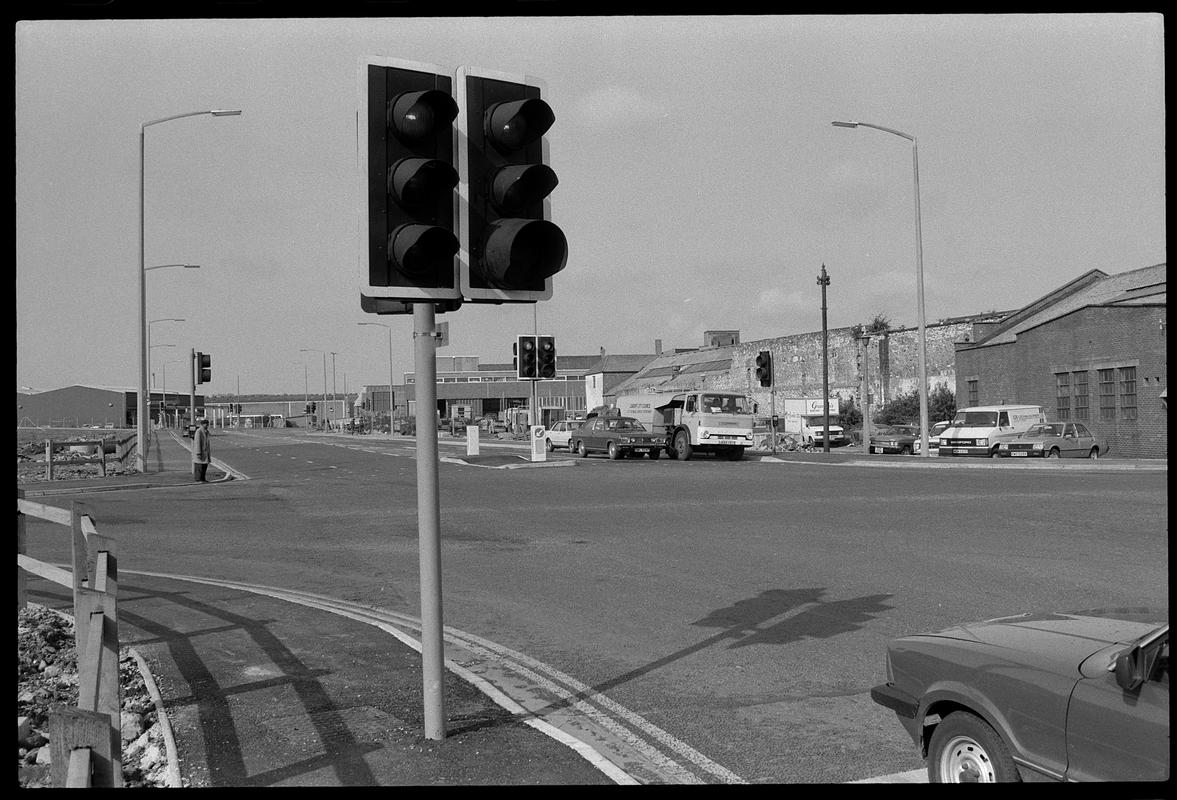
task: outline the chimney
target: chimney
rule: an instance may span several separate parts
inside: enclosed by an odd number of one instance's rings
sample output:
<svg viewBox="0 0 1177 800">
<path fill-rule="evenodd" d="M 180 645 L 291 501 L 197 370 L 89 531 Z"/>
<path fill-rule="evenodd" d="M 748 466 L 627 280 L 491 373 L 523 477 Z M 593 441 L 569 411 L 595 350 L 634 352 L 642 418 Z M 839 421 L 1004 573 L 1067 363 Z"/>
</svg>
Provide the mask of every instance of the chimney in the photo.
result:
<svg viewBox="0 0 1177 800">
<path fill-rule="evenodd" d="M 654 339 L 654 354 L 660 356 L 662 353 L 662 339 Z"/>
<path fill-rule="evenodd" d="M 605 354 L 605 349 L 602 345 L 600 348 L 600 357 L 604 358 Z"/>
</svg>

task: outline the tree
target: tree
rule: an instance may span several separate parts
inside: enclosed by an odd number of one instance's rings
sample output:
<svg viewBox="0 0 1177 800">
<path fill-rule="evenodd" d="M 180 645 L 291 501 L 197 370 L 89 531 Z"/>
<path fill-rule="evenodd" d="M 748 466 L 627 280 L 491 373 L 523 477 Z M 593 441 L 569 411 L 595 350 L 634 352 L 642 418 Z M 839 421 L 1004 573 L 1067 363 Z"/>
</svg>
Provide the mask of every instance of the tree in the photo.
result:
<svg viewBox="0 0 1177 800">
<path fill-rule="evenodd" d="M 874 420 L 882 424 L 919 424 L 920 417 L 918 388 L 897 396 L 881 408 L 874 416 Z M 928 410 L 929 424 L 942 420 L 951 420 L 955 414 L 955 396 L 946 384 L 938 384 L 928 395 Z"/>
<path fill-rule="evenodd" d="M 953 391 L 949 389 L 946 383 L 940 383 L 929 393 L 928 404 L 928 411 L 930 424 L 943 420 L 951 420 L 955 415 L 956 409 L 955 396 Z"/>
</svg>

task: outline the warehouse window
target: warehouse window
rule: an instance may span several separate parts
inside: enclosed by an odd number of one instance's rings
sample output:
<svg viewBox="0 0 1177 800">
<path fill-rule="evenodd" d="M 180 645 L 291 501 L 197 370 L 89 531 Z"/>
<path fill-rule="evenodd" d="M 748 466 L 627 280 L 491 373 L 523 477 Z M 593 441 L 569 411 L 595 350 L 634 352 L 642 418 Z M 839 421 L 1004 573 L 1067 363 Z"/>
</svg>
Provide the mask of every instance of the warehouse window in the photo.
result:
<svg viewBox="0 0 1177 800">
<path fill-rule="evenodd" d="M 1088 380 L 1088 374 L 1085 370 L 1072 373 L 1073 393 L 1074 420 L 1085 420 L 1089 419 L 1089 403 Z"/>
<path fill-rule="evenodd" d="M 1097 369 L 1099 392 L 1100 420 L 1115 420 L 1115 386 L 1114 369 Z"/>
<path fill-rule="evenodd" d="M 978 405 L 978 379 L 971 379 L 966 382 L 967 387 L 968 403 L 969 406 L 974 406 Z"/>
<path fill-rule="evenodd" d="M 1120 411 L 1120 418 L 1126 420 L 1136 420 L 1137 418 L 1136 367 L 1124 367 L 1119 369 Z"/>
<path fill-rule="evenodd" d="M 1069 420 L 1071 413 L 1070 373 L 1065 372 L 1055 374 L 1056 382 L 1056 397 L 1057 419 L 1061 421 Z"/>
</svg>

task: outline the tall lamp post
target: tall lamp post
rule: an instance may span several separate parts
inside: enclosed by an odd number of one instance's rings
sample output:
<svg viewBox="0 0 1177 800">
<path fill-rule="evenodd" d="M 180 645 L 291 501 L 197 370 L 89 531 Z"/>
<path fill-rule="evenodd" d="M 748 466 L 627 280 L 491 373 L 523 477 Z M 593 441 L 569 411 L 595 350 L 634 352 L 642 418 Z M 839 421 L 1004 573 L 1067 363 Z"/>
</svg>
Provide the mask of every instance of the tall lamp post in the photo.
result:
<svg viewBox="0 0 1177 800">
<path fill-rule="evenodd" d="M 923 263 L 918 161 L 918 145 L 916 137 L 894 129 L 869 123 L 850 121 L 833 121 L 832 126 L 849 128 L 864 127 L 876 129 L 908 140 L 912 143 L 913 161 L 916 248 L 917 260 L 917 304 L 919 385 L 921 457 L 930 457 L 928 442 L 928 398 Z"/>
<path fill-rule="evenodd" d="M 829 409 L 828 347 L 826 287 L 831 283 L 824 262 L 821 267 L 821 271 L 817 279 L 817 283 L 821 288 L 822 303 L 821 307 L 822 321 L 823 365 L 823 452 L 830 453 Z"/>
<path fill-rule="evenodd" d="M 392 331 L 391 325 L 381 323 L 369 322 L 356 323 L 360 325 L 379 326 L 388 329 L 389 349 L 389 436 L 393 436 L 393 409 L 394 405 L 393 388 L 393 354 Z"/>
<path fill-rule="evenodd" d="M 326 414 L 327 398 L 326 364 L 326 351 L 308 348 L 306 349 L 300 349 L 300 353 L 313 352 L 318 352 L 322 354 L 323 366 L 323 379 L 324 383 L 323 396 L 324 414 Z"/>
<path fill-rule="evenodd" d="M 165 362 L 162 366 L 162 390 L 161 413 L 164 419 L 165 427 L 167 424 L 166 397 L 167 397 L 166 384 L 166 368 L 167 364 L 186 363 L 182 360 L 172 360 L 174 361 Z"/>
<path fill-rule="evenodd" d="M 147 411 L 147 377 L 148 367 L 146 301 L 146 268 L 144 251 L 145 189 L 145 134 L 148 127 L 173 120 L 196 115 L 233 116 L 240 115 L 242 110 L 205 110 L 174 115 L 142 123 L 139 140 L 140 159 L 139 226 L 139 268 L 138 272 L 139 302 L 139 374 L 137 417 L 136 467 L 140 473 L 144 472 L 146 463 L 147 431 L 146 421 Z"/>
<path fill-rule="evenodd" d="M 181 318 L 164 318 L 160 319 L 151 320 L 148 322 L 147 345 L 147 349 L 149 354 L 148 369 L 152 376 L 151 385 L 154 385 L 154 375 L 150 368 L 150 352 L 153 347 L 150 342 L 151 336 L 150 327 L 156 323 L 161 322 L 184 322 L 185 320 Z M 175 346 L 173 345 L 163 345 L 166 346 Z"/>
</svg>

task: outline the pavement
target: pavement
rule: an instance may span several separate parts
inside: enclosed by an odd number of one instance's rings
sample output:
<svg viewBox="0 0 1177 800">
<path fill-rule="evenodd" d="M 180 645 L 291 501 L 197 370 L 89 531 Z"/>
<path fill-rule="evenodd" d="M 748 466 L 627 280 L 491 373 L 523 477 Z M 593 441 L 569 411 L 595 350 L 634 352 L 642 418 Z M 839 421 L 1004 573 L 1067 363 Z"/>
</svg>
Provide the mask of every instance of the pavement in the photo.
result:
<svg viewBox="0 0 1177 800">
<path fill-rule="evenodd" d="M 518 709 L 509 710 L 450 669 L 443 680 L 444 738 L 427 738 L 421 657 L 412 639 L 377 634 L 373 625 L 351 616 L 214 581 L 136 572 L 133 553 L 121 553 L 118 608 L 120 644 L 136 651 L 151 671 L 173 741 L 182 783 L 191 787 L 288 786 L 605 785 L 629 782 L 621 771 L 578 744 L 552 736 Z M 213 456 L 205 485 L 193 480 L 188 440 L 166 430 L 152 432 L 145 473 L 21 486 L 30 501 L 52 503 L 52 496 L 82 492 L 189 486 L 196 492 L 218 492 L 220 484 L 244 477 Z M 29 601 L 71 612 L 69 590 L 31 576 Z"/>
<path fill-rule="evenodd" d="M 420 785 L 569 785 L 643 782 L 579 743 L 560 737 L 527 712 L 483 691 L 461 668 L 448 661 L 444 688 L 445 736 L 426 739 L 421 661 L 417 642 L 408 636 L 374 635 L 373 622 L 328 606 L 216 580 L 136 572 L 134 553 L 122 553 L 119 573 L 119 627 L 121 644 L 132 647 L 150 667 L 172 735 L 184 784 L 192 787 Z M 204 485 L 194 481 L 188 441 L 171 430 L 153 431 L 144 473 L 20 486 L 31 501 L 69 493 L 189 486 L 195 492 L 216 492 L 227 482 L 247 478 L 214 456 Z M 36 578 L 29 583 L 31 601 L 67 611 L 72 605 L 67 590 Z M 497 468 L 520 466 L 526 455 L 499 448 L 479 457 L 448 456 L 444 459 Z M 920 459 L 846 455 L 839 462 L 882 466 L 917 465 Z M 1165 464 L 1114 463 L 1084 462 L 1088 468 L 1168 469 Z M 762 461 L 821 459 L 822 453 L 750 455 Z M 1029 466 L 979 460 L 976 466 L 1015 468 Z M 549 466 L 573 466 L 577 460 L 547 462 Z M 213 454 L 219 431 L 213 431 Z"/>
</svg>

